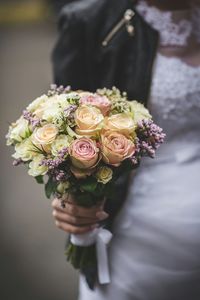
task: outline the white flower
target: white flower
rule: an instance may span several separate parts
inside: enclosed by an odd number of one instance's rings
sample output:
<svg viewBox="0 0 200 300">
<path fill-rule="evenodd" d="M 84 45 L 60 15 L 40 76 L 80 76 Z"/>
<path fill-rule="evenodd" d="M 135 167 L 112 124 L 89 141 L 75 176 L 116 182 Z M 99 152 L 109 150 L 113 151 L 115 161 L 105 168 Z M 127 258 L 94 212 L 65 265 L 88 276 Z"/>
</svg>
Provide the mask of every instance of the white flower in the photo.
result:
<svg viewBox="0 0 200 300">
<path fill-rule="evenodd" d="M 58 103 L 51 103 L 50 105 L 46 105 L 44 108 L 42 116 L 42 119 L 48 121 L 46 122 L 51 123 L 54 119 L 59 117 L 62 112 L 62 110 Z"/>
<path fill-rule="evenodd" d="M 48 167 L 43 165 L 41 165 L 42 161 L 45 157 L 43 155 L 39 154 L 37 155 L 36 155 L 30 163 L 29 166 L 28 174 L 35 177 L 42 175 L 45 175 L 47 173 L 48 169 Z"/>
<path fill-rule="evenodd" d="M 57 137 L 53 142 L 51 145 L 51 153 L 55 156 L 57 156 L 59 151 L 66 147 L 69 147 L 70 144 L 73 139 L 69 136 L 62 134 L 64 135 L 61 135 L 57 136 Z"/>
<path fill-rule="evenodd" d="M 14 124 L 13 122 L 9 128 L 8 134 L 6 135 L 7 141 L 7 145 L 11 145 L 17 143 L 15 142 L 20 142 L 24 139 L 30 136 L 31 135 L 31 131 L 28 125 L 29 125 L 28 121 L 26 120 L 22 117 L 20 117 Z"/>
<path fill-rule="evenodd" d="M 50 97 L 49 98 L 49 105 L 54 104 L 58 104 L 62 110 L 63 110 L 69 106 L 71 104 L 68 101 L 68 99 L 75 98 L 73 97 L 78 97 L 78 94 L 76 93 L 68 93 L 70 94 L 66 94 L 54 95 Z"/>
<path fill-rule="evenodd" d="M 58 103 L 62 109 L 63 110 L 69 106 L 70 105 L 68 101 L 68 97 L 67 96 L 69 95 L 65 94 L 63 94 L 59 95 L 53 96 L 56 97 L 54 101 L 56 101 L 56 103 Z"/>
<path fill-rule="evenodd" d="M 18 159 L 22 159 L 22 161 L 26 161 L 25 162 L 33 159 L 33 158 L 36 154 L 35 150 L 30 138 L 24 140 L 20 143 L 17 143 L 15 146 L 15 152 L 12 156 L 13 158 Z"/>
<path fill-rule="evenodd" d="M 144 105 L 136 101 L 130 101 L 131 114 L 132 112 L 134 122 L 136 123 L 144 119 L 151 119 L 152 117 L 148 110 L 148 109 L 145 108 Z"/>
<path fill-rule="evenodd" d="M 31 112 L 34 112 L 41 107 L 41 105 L 47 101 L 48 101 L 48 96 L 44 94 L 44 95 L 41 96 L 37 98 L 32 102 L 28 105 L 26 109 Z"/>
<path fill-rule="evenodd" d="M 112 179 L 113 173 L 112 169 L 106 166 L 103 166 L 99 168 L 96 174 L 97 181 L 102 183 L 105 184 L 107 183 Z"/>
<path fill-rule="evenodd" d="M 76 92 L 71 92 L 67 94 L 66 95 L 67 99 L 75 99 L 80 98 L 80 95 Z"/>
</svg>

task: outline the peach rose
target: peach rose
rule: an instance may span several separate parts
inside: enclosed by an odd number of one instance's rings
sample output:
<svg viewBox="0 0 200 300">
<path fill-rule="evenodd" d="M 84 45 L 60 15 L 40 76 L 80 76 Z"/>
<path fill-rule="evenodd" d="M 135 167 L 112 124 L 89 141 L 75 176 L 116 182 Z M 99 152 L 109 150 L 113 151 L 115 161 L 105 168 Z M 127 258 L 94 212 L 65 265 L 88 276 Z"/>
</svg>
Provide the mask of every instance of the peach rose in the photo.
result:
<svg viewBox="0 0 200 300">
<path fill-rule="evenodd" d="M 51 124 L 47 124 L 42 127 L 35 130 L 32 136 L 32 140 L 33 144 L 34 144 L 45 151 L 48 152 L 50 151 L 50 146 L 53 141 L 54 141 L 58 133 L 58 129 L 55 125 Z"/>
<path fill-rule="evenodd" d="M 80 98 L 81 96 L 79 103 L 82 104 L 91 105 L 96 107 L 100 109 L 101 113 L 105 116 L 108 115 L 109 112 L 111 108 L 111 101 L 105 96 L 101 96 L 97 94 L 87 93 L 89 92 L 82 92 L 84 93 L 80 93 Z"/>
<path fill-rule="evenodd" d="M 72 165 L 76 168 L 80 169 L 80 170 L 84 169 L 88 169 L 94 167 L 98 161 L 99 157 L 99 150 L 96 145 L 96 142 L 88 138 L 81 138 L 74 141 L 73 141 L 69 148 L 69 153 L 71 157 Z"/>
<path fill-rule="evenodd" d="M 122 161 L 132 156 L 135 152 L 135 147 L 134 143 L 123 135 L 117 132 L 110 132 L 108 131 L 101 135 L 101 147 L 103 159 L 104 162 L 111 165 L 116 166 L 116 167 L 120 165 Z"/>
<path fill-rule="evenodd" d="M 134 130 L 135 126 L 134 122 L 130 115 L 126 113 L 119 113 L 121 114 L 116 114 L 111 116 L 107 118 L 105 118 L 104 125 L 104 129 L 107 130 L 118 132 L 127 136 L 128 137 L 133 134 L 134 134 Z"/>
<path fill-rule="evenodd" d="M 102 122 L 104 118 L 100 111 L 100 110 L 95 107 L 91 106 L 83 105 L 76 110 L 75 115 L 75 122 L 77 126 L 75 130 L 77 134 L 82 135 L 87 135 L 91 136 L 96 134 L 101 130 L 102 126 Z"/>
</svg>

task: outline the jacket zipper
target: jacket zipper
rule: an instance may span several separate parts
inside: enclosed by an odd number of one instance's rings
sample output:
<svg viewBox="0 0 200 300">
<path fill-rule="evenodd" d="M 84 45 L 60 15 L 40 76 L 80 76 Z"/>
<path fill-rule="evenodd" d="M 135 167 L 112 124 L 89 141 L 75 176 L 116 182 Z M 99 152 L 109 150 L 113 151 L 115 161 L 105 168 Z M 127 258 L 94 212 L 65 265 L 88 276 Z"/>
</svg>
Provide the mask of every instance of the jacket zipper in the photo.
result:
<svg viewBox="0 0 200 300">
<path fill-rule="evenodd" d="M 125 25 L 126 27 L 126 29 L 129 35 L 132 36 L 134 35 L 134 27 L 131 23 L 130 21 L 131 21 L 135 14 L 133 10 L 129 9 L 127 9 L 124 14 L 123 18 L 119 21 L 107 35 L 103 41 L 102 44 L 102 46 L 106 47 L 118 31 Z"/>
</svg>

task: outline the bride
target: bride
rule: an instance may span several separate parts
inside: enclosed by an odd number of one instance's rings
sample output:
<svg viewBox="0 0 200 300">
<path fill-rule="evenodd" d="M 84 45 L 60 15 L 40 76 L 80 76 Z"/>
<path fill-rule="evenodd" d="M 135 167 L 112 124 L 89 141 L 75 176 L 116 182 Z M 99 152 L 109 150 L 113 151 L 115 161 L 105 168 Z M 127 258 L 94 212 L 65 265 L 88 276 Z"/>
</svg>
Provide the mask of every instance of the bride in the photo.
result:
<svg viewBox="0 0 200 300">
<path fill-rule="evenodd" d="M 113 228 L 114 235 L 109 250 L 109 259 L 111 271 L 111 283 L 107 285 L 98 285 L 94 291 L 89 290 L 83 277 L 80 278 L 80 300 L 196 300 L 200 300 L 200 174 L 200 13 L 197 2 L 183 0 L 177 1 L 167 0 L 159 1 L 153 0 L 145 1 L 141 0 L 134 4 L 135 13 L 140 15 L 146 23 L 159 33 L 159 41 L 152 69 L 152 76 L 150 92 L 148 99 L 148 106 L 156 123 L 162 127 L 167 135 L 165 144 L 160 148 L 154 161 L 144 160 L 141 166 L 130 180 L 127 199 L 114 221 Z M 102 207 L 88 210 L 78 207 L 72 203 L 68 205 L 64 209 L 60 208 L 58 200 L 54 199 L 52 204 L 54 208 L 53 214 L 58 227 L 67 232 L 80 233 L 90 230 L 92 224 L 109 217 Z M 86 226 L 75 226 L 81 224 Z"/>
</svg>

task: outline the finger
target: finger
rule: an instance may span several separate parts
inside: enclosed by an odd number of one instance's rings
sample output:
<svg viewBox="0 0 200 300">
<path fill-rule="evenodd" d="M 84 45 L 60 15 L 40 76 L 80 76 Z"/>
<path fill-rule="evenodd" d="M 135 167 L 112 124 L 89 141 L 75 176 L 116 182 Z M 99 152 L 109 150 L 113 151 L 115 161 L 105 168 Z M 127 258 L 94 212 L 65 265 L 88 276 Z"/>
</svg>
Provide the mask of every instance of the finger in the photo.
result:
<svg viewBox="0 0 200 300">
<path fill-rule="evenodd" d="M 72 195 L 68 194 L 69 195 L 65 198 L 67 199 L 64 199 L 65 203 L 68 203 L 73 204 L 78 206 L 75 200 Z M 93 209 L 99 209 L 97 208 L 103 209 L 104 207 L 104 203 L 105 205 L 106 198 L 104 197 L 103 201 L 99 201 L 96 205 L 93 206 Z"/>
<path fill-rule="evenodd" d="M 76 204 L 68 203 L 70 202 L 65 202 L 65 206 L 63 207 L 59 204 L 61 203 L 59 199 L 54 199 L 52 203 L 52 208 L 53 206 L 54 210 L 56 210 L 72 216 L 77 216 L 78 211 L 78 207 Z"/>
<path fill-rule="evenodd" d="M 52 214 L 56 220 L 63 222 L 65 222 L 74 225 L 91 225 L 96 223 L 100 220 L 98 218 L 94 219 L 86 218 L 77 217 L 69 215 L 65 213 L 55 210 L 53 210 Z"/>
<path fill-rule="evenodd" d="M 100 220 L 104 219 L 108 217 L 108 214 L 103 211 L 102 208 L 98 207 L 95 207 L 87 208 L 76 205 L 68 204 L 67 202 L 65 209 L 63 210 L 69 213 L 69 214 L 74 215 L 78 217 L 93 219 L 93 220 L 97 218 Z"/>
<path fill-rule="evenodd" d="M 53 208 L 62 212 L 64 212 L 68 214 L 73 216 L 90 218 L 95 219 L 97 218 L 96 214 L 98 213 L 96 212 L 102 212 L 102 208 L 98 206 L 94 206 L 89 208 L 87 208 L 73 204 L 67 202 L 65 205 L 65 209 L 60 206 L 60 200 L 56 198 L 55 198 L 52 203 Z M 106 213 L 104 214 L 104 218 L 105 218 L 109 215 L 105 215 Z"/>
<path fill-rule="evenodd" d="M 66 232 L 72 234 L 82 234 L 90 231 L 94 229 L 96 227 L 92 226 L 88 226 L 80 227 L 69 224 L 62 222 L 56 221 L 55 223 L 57 227 Z"/>
</svg>

